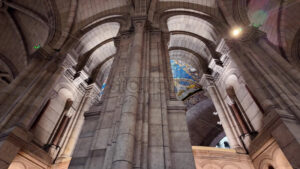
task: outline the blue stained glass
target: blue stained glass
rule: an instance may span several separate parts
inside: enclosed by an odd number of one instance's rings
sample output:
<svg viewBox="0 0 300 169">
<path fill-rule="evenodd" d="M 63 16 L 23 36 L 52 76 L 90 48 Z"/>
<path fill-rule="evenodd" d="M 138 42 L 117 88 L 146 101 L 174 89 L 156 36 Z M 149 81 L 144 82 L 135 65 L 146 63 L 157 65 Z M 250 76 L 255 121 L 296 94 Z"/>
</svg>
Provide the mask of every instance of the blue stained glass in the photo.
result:
<svg viewBox="0 0 300 169">
<path fill-rule="evenodd" d="M 173 78 L 181 78 L 194 80 L 192 76 L 190 75 L 189 74 L 185 69 L 188 69 L 186 65 L 179 65 L 175 60 L 171 60 L 171 65 L 173 76 Z"/>
<path fill-rule="evenodd" d="M 184 81 L 179 81 L 179 84 L 187 86 L 191 85 L 190 84 L 190 82 Z"/>
</svg>

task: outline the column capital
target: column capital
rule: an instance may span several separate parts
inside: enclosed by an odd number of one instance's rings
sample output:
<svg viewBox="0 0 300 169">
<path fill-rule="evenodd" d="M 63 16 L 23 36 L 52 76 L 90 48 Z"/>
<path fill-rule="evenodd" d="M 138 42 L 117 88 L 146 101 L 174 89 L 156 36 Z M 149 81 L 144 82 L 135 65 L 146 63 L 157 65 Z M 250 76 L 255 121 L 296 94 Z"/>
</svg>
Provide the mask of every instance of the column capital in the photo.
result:
<svg viewBox="0 0 300 169">
<path fill-rule="evenodd" d="M 91 104 L 96 105 L 94 104 L 100 103 L 100 88 L 94 83 L 90 85 L 89 85 L 86 90 L 86 97 L 89 97 L 91 100 Z"/>
<path fill-rule="evenodd" d="M 203 74 L 203 75 L 200 80 L 200 83 L 204 89 L 208 89 L 206 88 L 211 87 L 215 86 L 214 79 L 214 77 L 212 76 L 207 74 Z"/>
<path fill-rule="evenodd" d="M 76 62 L 73 57 L 69 54 L 67 54 L 62 64 L 62 67 L 65 69 L 67 69 L 71 68 L 76 65 Z"/>
<path fill-rule="evenodd" d="M 227 55 L 231 50 L 234 44 L 234 41 L 229 39 L 222 39 L 218 45 L 216 49 L 216 51 L 224 55 Z"/>
<path fill-rule="evenodd" d="M 133 18 L 133 22 L 132 20 L 133 24 L 133 25 L 135 29 L 135 30 L 139 32 L 139 31 L 143 31 L 146 24 L 146 18 L 142 17 L 136 17 L 138 18 Z"/>
</svg>

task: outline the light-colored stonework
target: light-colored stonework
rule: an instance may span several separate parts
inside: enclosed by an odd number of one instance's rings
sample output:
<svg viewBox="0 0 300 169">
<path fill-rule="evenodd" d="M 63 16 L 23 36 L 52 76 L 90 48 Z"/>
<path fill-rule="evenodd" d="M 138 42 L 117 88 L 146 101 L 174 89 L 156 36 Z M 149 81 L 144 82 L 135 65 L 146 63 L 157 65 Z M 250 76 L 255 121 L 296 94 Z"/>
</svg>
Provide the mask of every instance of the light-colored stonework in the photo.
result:
<svg viewBox="0 0 300 169">
<path fill-rule="evenodd" d="M 76 0 L 20 1 L 0 0 L 0 169 L 176 169 L 300 169 L 300 68 L 300 21 L 296 19 L 300 6 L 299 1 L 284 1 L 280 3 L 270 0 L 262 3 L 258 0 L 172 0 Z M 226 134 L 231 148 L 226 150 L 213 148 Z M 237 26 L 241 26 L 241 35 L 234 37 L 230 33 Z M 176 73 L 169 60 L 183 63 Z"/>
<path fill-rule="evenodd" d="M 193 149 L 194 158 L 195 158 L 196 169 L 254 169 L 254 167 L 251 160 L 248 155 L 244 154 L 238 154 L 235 150 L 229 149 L 224 149 L 209 147 L 200 147 L 194 146 Z"/>
</svg>

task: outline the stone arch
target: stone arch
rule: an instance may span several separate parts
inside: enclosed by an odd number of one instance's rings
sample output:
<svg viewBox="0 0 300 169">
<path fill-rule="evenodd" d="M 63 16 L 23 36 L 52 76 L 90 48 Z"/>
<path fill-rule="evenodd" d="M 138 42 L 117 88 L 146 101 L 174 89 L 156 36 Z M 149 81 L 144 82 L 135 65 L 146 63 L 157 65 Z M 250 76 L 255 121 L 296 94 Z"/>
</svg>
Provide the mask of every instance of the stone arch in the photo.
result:
<svg viewBox="0 0 300 169">
<path fill-rule="evenodd" d="M 98 85 L 103 85 L 101 84 L 105 81 L 105 77 L 109 75 L 110 69 L 112 65 L 115 55 L 112 55 L 110 56 L 98 64 L 93 70 L 91 76 L 92 81 L 98 83 Z"/>
<path fill-rule="evenodd" d="M 216 45 L 214 44 L 215 43 L 207 39 L 202 36 L 191 32 L 183 31 L 171 31 L 171 33 L 170 31 L 171 35 L 178 34 L 183 34 L 195 37 L 203 42 L 209 50 L 213 58 L 217 59 L 218 57 L 215 50 L 216 49 Z"/>
<path fill-rule="evenodd" d="M 62 90 L 62 89 L 66 89 L 68 92 L 67 96 L 69 96 L 67 97 L 74 101 L 77 96 L 76 88 L 75 90 L 70 84 L 66 83 L 59 83 L 55 86 L 54 90 L 56 93 L 60 93 L 58 92 Z"/>
<path fill-rule="evenodd" d="M 128 29 L 129 25 L 128 27 L 129 24 L 126 24 L 126 20 L 127 21 L 122 15 L 111 15 L 113 16 L 109 16 L 101 18 L 81 28 L 77 31 L 71 36 L 70 35 L 65 46 L 64 47 L 66 51 L 73 49 L 80 41 L 80 40 L 82 37 L 93 29 L 104 24 L 109 23 L 115 22 L 120 24 L 120 27 L 119 32 L 122 32 L 125 28 L 125 30 Z"/>
<path fill-rule="evenodd" d="M 160 2 L 160 10 L 159 10 L 156 12 L 160 15 L 161 13 L 173 10 L 184 10 L 198 13 L 202 13 L 216 17 L 218 17 L 218 8 L 217 1 L 211 0 L 209 0 L 209 5 L 207 1 L 204 3 L 203 2 L 205 1 L 198 1 L 198 3 L 190 2 L 192 1 L 187 2 L 182 0 L 181 2 L 172 1 L 171 3 L 167 1 L 165 2 Z"/>
<path fill-rule="evenodd" d="M 168 29 L 166 23 L 167 23 L 167 19 L 173 16 L 179 15 L 183 15 L 192 16 L 203 20 L 210 23 L 216 29 L 216 33 L 220 34 L 220 36 L 228 32 L 228 28 L 225 23 L 216 18 L 209 15 L 207 15 L 203 13 L 196 13 L 191 11 L 173 10 L 171 11 L 167 11 L 163 13 L 159 16 L 159 22 L 161 27 L 164 32 L 168 32 Z"/>
</svg>

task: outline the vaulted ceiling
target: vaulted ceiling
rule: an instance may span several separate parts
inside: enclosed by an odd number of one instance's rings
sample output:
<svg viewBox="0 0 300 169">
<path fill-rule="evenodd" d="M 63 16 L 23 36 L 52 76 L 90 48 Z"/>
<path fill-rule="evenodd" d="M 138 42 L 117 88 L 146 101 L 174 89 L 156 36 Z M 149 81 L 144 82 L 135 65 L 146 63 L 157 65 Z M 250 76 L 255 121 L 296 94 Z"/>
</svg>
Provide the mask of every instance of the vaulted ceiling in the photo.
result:
<svg viewBox="0 0 300 169">
<path fill-rule="evenodd" d="M 78 72 L 83 70 L 91 80 L 99 85 L 103 84 L 107 78 L 116 52 L 114 38 L 125 30 L 129 30 L 131 25 L 130 15 L 135 17 L 147 13 L 149 21 L 153 27 L 161 27 L 162 31 L 171 33 L 168 47 L 178 98 L 185 101 L 192 100 L 195 95 L 200 94 L 203 100 L 198 100 L 187 113 L 187 117 L 193 144 L 198 145 L 208 145 L 203 141 L 213 139 L 213 134 L 217 135 L 223 130 L 215 124 L 218 120 L 212 113 L 214 109 L 211 101 L 201 93 L 201 87 L 198 82 L 202 74 L 208 71 L 208 64 L 211 59 L 221 57 L 215 50 L 222 37 L 226 36 L 231 27 L 252 25 L 267 33 L 268 39 L 285 59 L 296 65 L 300 65 L 300 22 L 298 14 L 300 9 L 300 2 L 296 0 L 285 1 L 281 0 L 25 0 L 0 0 L 0 88 L 8 84 L 21 72 L 25 69 L 36 51 L 45 47 L 58 51 L 64 54 L 69 53 L 78 63 L 74 66 Z M 207 139 L 208 135 L 212 137 Z"/>
</svg>

